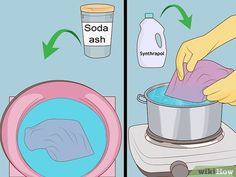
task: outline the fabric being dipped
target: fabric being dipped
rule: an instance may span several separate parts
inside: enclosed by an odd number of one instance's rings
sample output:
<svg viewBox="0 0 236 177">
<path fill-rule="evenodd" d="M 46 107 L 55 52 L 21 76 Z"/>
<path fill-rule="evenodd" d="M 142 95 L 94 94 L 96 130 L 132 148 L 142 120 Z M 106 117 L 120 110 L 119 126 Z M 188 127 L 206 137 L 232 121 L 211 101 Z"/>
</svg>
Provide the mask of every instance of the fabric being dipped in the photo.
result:
<svg viewBox="0 0 236 177">
<path fill-rule="evenodd" d="M 194 102 L 201 102 L 206 100 L 206 96 L 203 94 L 203 90 L 217 81 L 224 78 L 233 72 L 233 69 L 227 68 L 217 63 L 210 60 L 202 60 L 197 62 L 197 64 L 193 72 L 191 72 L 187 71 L 186 64 L 184 64 L 184 74 L 185 76 L 183 81 L 179 80 L 176 71 L 174 74 L 169 84 L 166 94 L 168 96 L 176 98 L 183 100 Z"/>
<path fill-rule="evenodd" d="M 25 144 L 27 148 L 31 151 L 42 149 L 46 150 L 52 160 L 60 162 L 69 161 L 89 156 L 93 154 L 93 151 L 91 147 L 87 137 L 79 122 L 74 120 L 58 119 L 49 119 L 39 124 L 29 128 L 25 128 Z"/>
</svg>

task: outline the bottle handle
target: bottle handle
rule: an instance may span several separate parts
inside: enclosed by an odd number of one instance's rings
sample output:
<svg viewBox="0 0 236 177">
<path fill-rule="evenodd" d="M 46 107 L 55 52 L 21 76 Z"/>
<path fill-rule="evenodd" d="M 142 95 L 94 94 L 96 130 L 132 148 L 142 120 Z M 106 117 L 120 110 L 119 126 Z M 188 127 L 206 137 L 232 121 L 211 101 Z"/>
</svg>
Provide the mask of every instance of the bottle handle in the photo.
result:
<svg viewBox="0 0 236 177">
<path fill-rule="evenodd" d="M 161 47 L 158 48 L 163 49 L 166 47 L 166 40 L 164 35 L 164 31 L 163 33 L 157 33 L 160 37 L 161 43 Z M 159 46 L 157 42 L 156 40 L 157 45 Z"/>
</svg>

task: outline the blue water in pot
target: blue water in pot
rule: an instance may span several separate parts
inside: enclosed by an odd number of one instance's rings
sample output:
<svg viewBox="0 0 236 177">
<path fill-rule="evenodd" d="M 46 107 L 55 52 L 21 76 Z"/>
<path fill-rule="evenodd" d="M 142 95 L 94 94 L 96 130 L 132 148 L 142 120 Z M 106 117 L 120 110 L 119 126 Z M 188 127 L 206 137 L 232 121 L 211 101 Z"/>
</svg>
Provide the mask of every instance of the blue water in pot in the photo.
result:
<svg viewBox="0 0 236 177">
<path fill-rule="evenodd" d="M 150 100 L 155 103 L 158 104 L 166 106 L 175 107 L 195 107 L 204 106 L 214 103 L 206 100 L 202 102 L 192 102 L 178 99 L 171 97 L 165 95 L 167 88 L 167 86 L 161 86 L 159 87 L 158 87 L 149 92 L 147 95 Z"/>
<path fill-rule="evenodd" d="M 47 177 L 81 177 L 89 172 L 94 169 L 101 159 L 105 151 L 106 145 L 106 129 L 102 121 L 96 112 L 87 106 L 79 102 L 69 99 L 59 98 L 46 101 L 38 105 L 28 112 L 25 117 L 21 123 L 18 133 L 18 143 L 19 149 L 26 163 L 36 172 L 42 176 Z M 79 121 L 89 141 L 94 153 L 90 156 L 84 157 L 79 159 L 63 162 L 58 162 L 51 159 L 46 150 L 43 149 L 31 151 L 26 147 L 24 140 L 25 132 L 25 128 L 32 127 L 42 122 L 52 118 L 61 119 L 67 119 Z"/>
</svg>

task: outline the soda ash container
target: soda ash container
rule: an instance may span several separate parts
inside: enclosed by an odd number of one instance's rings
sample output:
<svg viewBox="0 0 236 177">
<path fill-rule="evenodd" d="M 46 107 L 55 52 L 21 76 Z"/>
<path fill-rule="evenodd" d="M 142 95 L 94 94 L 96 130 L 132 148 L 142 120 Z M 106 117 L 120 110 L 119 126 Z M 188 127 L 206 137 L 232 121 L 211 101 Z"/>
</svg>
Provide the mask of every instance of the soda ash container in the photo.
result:
<svg viewBox="0 0 236 177">
<path fill-rule="evenodd" d="M 139 65 L 142 67 L 146 67 L 150 68 L 155 67 L 163 67 L 165 63 L 167 50 L 166 47 L 166 42 L 164 34 L 164 29 L 162 25 L 157 21 L 153 18 L 153 13 L 146 13 L 145 15 L 145 19 L 140 23 L 141 30 L 139 34 L 137 45 L 137 52 Z M 161 46 L 158 45 L 157 38 L 155 37 L 159 34 L 161 42 Z"/>
<path fill-rule="evenodd" d="M 91 58 L 102 58 L 110 56 L 111 50 L 112 35 L 113 19 L 115 7 L 113 5 L 105 4 L 87 4 L 82 6 L 81 7 L 81 14 L 83 31 L 84 51 L 85 55 Z"/>
</svg>

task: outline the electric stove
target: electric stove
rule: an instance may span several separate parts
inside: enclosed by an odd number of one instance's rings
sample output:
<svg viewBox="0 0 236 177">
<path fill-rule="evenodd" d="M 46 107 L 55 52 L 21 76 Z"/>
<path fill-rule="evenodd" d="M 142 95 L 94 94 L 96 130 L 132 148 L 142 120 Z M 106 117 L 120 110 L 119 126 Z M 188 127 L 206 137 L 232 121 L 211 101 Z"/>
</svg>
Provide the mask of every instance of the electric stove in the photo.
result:
<svg viewBox="0 0 236 177">
<path fill-rule="evenodd" d="M 210 167 L 208 166 L 217 167 L 232 166 L 236 165 L 236 133 L 228 126 L 224 123 L 222 123 L 222 130 L 213 140 L 212 138 L 207 141 L 199 142 L 191 144 L 177 144 L 170 141 L 160 141 L 152 137 L 148 131 L 148 125 L 146 124 L 133 126 L 129 128 L 129 142 L 132 156 L 134 160 L 138 167 L 145 176 L 150 177 L 169 176 L 180 177 L 184 177 L 188 176 L 189 172 L 196 167 Z"/>
</svg>

